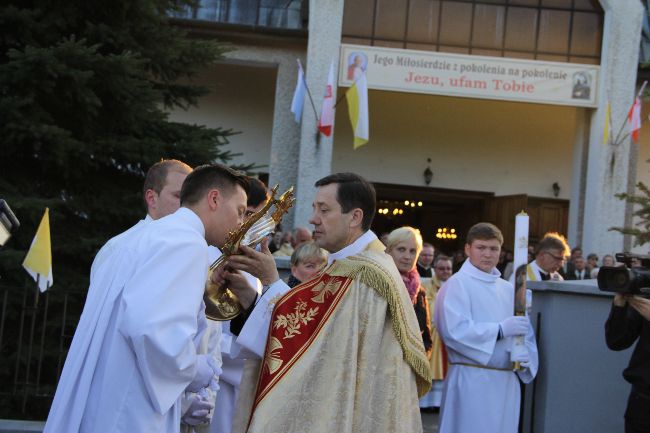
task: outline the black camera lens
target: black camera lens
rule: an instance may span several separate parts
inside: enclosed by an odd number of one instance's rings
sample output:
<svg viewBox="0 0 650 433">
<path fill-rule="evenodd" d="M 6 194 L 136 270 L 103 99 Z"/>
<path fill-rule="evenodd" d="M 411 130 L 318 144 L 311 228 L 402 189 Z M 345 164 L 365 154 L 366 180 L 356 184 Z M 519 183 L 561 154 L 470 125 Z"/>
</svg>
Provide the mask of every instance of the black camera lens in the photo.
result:
<svg viewBox="0 0 650 433">
<path fill-rule="evenodd" d="M 628 272 L 617 272 L 612 274 L 611 279 L 611 287 L 614 288 L 621 289 L 627 286 L 630 280 Z"/>
</svg>

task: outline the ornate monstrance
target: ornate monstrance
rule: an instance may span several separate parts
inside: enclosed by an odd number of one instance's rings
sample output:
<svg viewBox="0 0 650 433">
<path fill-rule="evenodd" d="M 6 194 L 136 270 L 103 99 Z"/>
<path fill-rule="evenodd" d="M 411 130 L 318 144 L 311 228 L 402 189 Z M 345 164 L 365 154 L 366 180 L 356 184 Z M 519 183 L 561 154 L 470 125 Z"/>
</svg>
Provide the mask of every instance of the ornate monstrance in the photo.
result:
<svg viewBox="0 0 650 433">
<path fill-rule="evenodd" d="M 271 189 L 271 196 L 263 208 L 249 217 L 239 228 L 230 232 L 222 249 L 222 254 L 215 262 L 210 265 L 210 270 L 204 294 L 204 299 L 206 306 L 206 316 L 210 319 L 220 321 L 231 320 L 241 312 L 242 308 L 235 294 L 230 291 L 226 286 L 218 286 L 212 283 L 210 278 L 213 272 L 224 265 L 229 256 L 238 254 L 240 245 L 244 245 L 253 248 L 257 246 L 264 238 L 270 234 L 281 221 L 283 216 L 293 205 L 295 201 L 292 186 L 276 200 L 275 196 L 278 189 L 278 184 Z M 276 207 L 272 212 L 271 206 Z"/>
</svg>

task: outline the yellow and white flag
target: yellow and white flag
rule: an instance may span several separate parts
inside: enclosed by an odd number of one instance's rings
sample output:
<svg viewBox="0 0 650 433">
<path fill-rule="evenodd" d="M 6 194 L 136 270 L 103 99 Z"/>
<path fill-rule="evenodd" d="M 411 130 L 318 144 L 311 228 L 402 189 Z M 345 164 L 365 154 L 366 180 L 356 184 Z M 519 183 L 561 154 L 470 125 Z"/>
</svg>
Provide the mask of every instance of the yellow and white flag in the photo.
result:
<svg viewBox="0 0 650 433">
<path fill-rule="evenodd" d="M 369 139 L 369 125 L 368 102 L 368 91 L 365 70 L 355 77 L 355 81 L 352 86 L 348 89 L 346 96 L 348 104 L 348 109 L 354 135 L 354 150 L 367 143 Z"/>
<path fill-rule="evenodd" d="M 611 103 L 608 101 L 606 109 L 605 117 L 605 121 L 603 135 L 604 144 L 609 144 L 610 140 L 610 135 L 612 130 L 611 125 Z"/>
<path fill-rule="evenodd" d="M 49 217 L 49 208 L 46 209 L 30 248 L 23 262 L 23 266 L 26 270 L 38 284 L 40 291 L 43 292 L 53 285 L 52 262 Z"/>
</svg>

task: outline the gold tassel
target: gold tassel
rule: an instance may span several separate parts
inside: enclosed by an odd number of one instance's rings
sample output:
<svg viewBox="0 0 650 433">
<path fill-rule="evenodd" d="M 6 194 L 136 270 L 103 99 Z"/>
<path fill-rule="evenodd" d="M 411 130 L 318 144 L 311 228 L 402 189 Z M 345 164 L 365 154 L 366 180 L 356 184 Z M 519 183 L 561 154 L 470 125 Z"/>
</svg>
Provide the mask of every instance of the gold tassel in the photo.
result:
<svg viewBox="0 0 650 433">
<path fill-rule="evenodd" d="M 416 374 L 418 394 L 422 396 L 430 390 L 432 383 L 430 367 L 430 363 L 426 355 L 420 333 L 410 328 L 406 319 L 403 303 L 400 299 L 399 288 L 393 275 L 380 263 L 376 262 L 365 252 L 342 260 L 338 260 L 325 272 L 334 276 L 341 276 L 356 280 L 372 288 L 382 297 L 386 300 L 392 320 L 392 326 L 396 337 L 402 349 L 404 358 Z"/>
</svg>

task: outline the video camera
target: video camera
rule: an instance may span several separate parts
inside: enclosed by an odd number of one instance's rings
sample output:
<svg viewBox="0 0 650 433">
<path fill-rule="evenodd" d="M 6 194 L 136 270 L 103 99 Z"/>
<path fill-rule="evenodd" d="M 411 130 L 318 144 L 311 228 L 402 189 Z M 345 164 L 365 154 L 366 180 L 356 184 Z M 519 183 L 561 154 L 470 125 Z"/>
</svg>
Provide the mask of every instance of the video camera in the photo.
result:
<svg viewBox="0 0 650 433">
<path fill-rule="evenodd" d="M 604 266 L 599 269 L 597 278 L 600 291 L 612 292 L 627 295 L 639 295 L 650 299 L 650 255 L 642 255 L 627 253 L 618 253 L 615 255 L 617 262 L 625 263 L 625 266 L 614 267 Z"/>
</svg>

